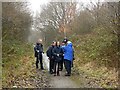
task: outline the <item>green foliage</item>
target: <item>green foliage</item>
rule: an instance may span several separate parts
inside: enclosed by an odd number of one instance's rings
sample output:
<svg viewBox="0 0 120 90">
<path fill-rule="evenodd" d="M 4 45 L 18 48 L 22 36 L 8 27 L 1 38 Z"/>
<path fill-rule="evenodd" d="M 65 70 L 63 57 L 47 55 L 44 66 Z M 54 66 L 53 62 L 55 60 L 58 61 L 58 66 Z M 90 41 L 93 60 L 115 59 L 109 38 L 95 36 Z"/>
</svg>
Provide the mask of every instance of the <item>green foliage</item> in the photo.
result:
<svg viewBox="0 0 120 90">
<path fill-rule="evenodd" d="M 118 61 L 117 52 L 118 54 L 117 49 L 117 38 L 114 34 L 110 33 L 110 30 L 107 30 L 102 27 L 100 28 L 98 28 L 94 29 L 92 33 L 82 36 L 77 36 L 72 40 L 74 44 L 76 52 L 76 56 L 81 58 L 80 62 L 86 63 L 87 62 L 95 61 L 98 63 L 96 63 L 99 67 L 99 65 L 101 66 L 105 65 L 107 67 L 117 68 L 117 59 Z"/>
<path fill-rule="evenodd" d="M 20 42 L 21 41 L 13 40 L 11 43 L 11 40 L 4 40 L 2 44 L 3 46 L 2 45 L 2 50 L 3 54 L 2 52 L 3 60 L 3 64 L 4 62 L 5 61 L 9 59 L 14 58 L 17 56 L 18 57 L 25 54 L 26 51 L 27 53 L 29 49 L 31 49 L 30 45 L 26 43 Z M 25 47 L 27 48 L 24 48 Z"/>
<path fill-rule="evenodd" d="M 70 39 L 71 40 L 72 40 L 75 50 L 75 58 L 76 58 L 74 62 L 74 69 L 77 73 L 81 74 L 82 72 L 87 74 L 89 76 L 87 77 L 94 78 L 90 80 L 96 79 L 95 80 L 95 82 L 96 82 L 102 87 L 106 88 L 117 87 L 118 83 L 117 82 L 118 62 L 119 59 L 118 54 L 117 45 L 118 47 L 117 40 L 117 36 L 115 34 L 111 33 L 111 31 L 112 30 L 108 29 L 101 27 L 100 27 L 95 29 L 91 32 L 91 33 L 83 35 L 75 35 L 74 33 Z"/>
<path fill-rule="evenodd" d="M 29 13 L 27 8 L 25 8 L 26 3 L 16 3 L 6 2 L 2 4 L 2 37 L 2 82 L 3 86 L 8 87 L 9 87 L 14 84 L 15 80 L 16 77 L 20 77 L 21 73 L 25 73 L 20 71 L 20 69 L 24 67 L 24 68 L 29 67 L 29 63 L 27 66 L 25 62 L 29 60 L 30 57 L 26 56 L 29 55 L 32 57 L 32 52 L 31 54 L 33 47 L 32 49 L 31 45 L 26 42 L 28 39 L 29 31 L 31 24 L 31 17 L 30 13 Z M 29 69 L 24 69 L 27 70 Z"/>
<path fill-rule="evenodd" d="M 11 43 L 11 40 L 4 40 L 3 43 L 2 52 L 3 50 L 2 55 L 2 83 L 3 87 L 13 87 L 11 86 L 15 84 L 13 83 L 17 81 L 15 80 L 19 77 L 20 77 L 26 73 L 25 77 L 26 75 L 26 78 L 28 74 L 29 76 L 30 71 L 26 71 L 29 69 L 29 66 L 31 62 L 31 57 L 33 61 L 33 48 L 31 44 L 21 42 L 17 41 L 12 41 Z"/>
</svg>

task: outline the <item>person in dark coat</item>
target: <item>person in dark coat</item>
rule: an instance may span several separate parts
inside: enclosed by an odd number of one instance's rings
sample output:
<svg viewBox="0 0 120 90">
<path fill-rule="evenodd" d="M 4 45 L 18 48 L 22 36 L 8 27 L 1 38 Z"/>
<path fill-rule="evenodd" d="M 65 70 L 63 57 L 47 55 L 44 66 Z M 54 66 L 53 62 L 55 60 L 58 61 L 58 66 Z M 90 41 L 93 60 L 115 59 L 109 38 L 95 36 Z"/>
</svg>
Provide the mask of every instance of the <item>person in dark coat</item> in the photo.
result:
<svg viewBox="0 0 120 90">
<path fill-rule="evenodd" d="M 42 70 L 44 69 L 43 66 L 42 57 L 42 53 L 44 53 L 43 50 L 42 40 L 40 39 L 39 39 L 34 48 L 35 55 L 36 59 L 36 67 L 38 70 L 38 64 L 40 61 L 40 65 Z"/>
<path fill-rule="evenodd" d="M 65 68 L 67 72 L 65 75 L 66 76 L 70 76 L 71 74 L 71 65 L 74 57 L 73 56 L 73 51 L 72 44 L 69 40 L 67 43 L 67 46 L 66 44 L 64 48 L 63 46 L 64 54 L 64 58 Z"/>
<path fill-rule="evenodd" d="M 54 70 L 54 60 L 55 62 L 54 58 L 55 59 L 53 54 L 52 51 L 56 45 L 56 42 L 54 40 L 52 44 L 48 49 L 47 52 L 46 52 L 48 57 L 49 57 L 50 62 L 49 63 L 49 70 L 50 74 L 53 74 Z"/>
<path fill-rule="evenodd" d="M 63 69 L 64 56 L 62 56 L 62 59 L 60 63 L 60 71 L 64 70 Z M 65 41 L 62 41 L 61 49 L 62 47 L 62 50 L 65 46 Z"/>
<path fill-rule="evenodd" d="M 62 48 L 60 46 L 60 42 L 58 41 L 56 46 L 53 50 L 53 54 L 55 58 L 54 69 L 54 76 L 59 75 L 57 76 L 61 75 L 59 73 L 59 68 L 61 60 L 62 60 L 63 52 Z M 56 70 L 56 66 L 57 68 L 57 73 Z"/>
</svg>

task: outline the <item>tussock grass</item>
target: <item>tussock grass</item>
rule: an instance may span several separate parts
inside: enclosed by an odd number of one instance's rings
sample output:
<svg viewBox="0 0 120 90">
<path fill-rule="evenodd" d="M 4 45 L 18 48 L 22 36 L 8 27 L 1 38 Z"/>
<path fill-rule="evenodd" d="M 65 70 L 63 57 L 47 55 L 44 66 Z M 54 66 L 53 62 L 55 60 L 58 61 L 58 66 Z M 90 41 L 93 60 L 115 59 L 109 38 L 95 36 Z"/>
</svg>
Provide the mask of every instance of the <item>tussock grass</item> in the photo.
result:
<svg viewBox="0 0 120 90">
<path fill-rule="evenodd" d="M 31 45 L 24 43 L 17 43 L 13 42 L 15 43 L 9 45 L 4 42 L 2 43 L 4 43 L 3 46 L 3 56 L 2 63 L 3 61 L 2 66 L 2 87 L 9 88 L 14 86 L 16 81 L 20 78 L 23 79 L 29 77 L 31 73 L 33 67 L 31 67 L 34 61 L 33 53 L 32 50 L 33 52 Z"/>
<path fill-rule="evenodd" d="M 105 29 L 101 27 L 94 30 L 89 34 L 83 35 L 77 35 L 72 37 L 71 39 L 73 43 L 75 50 L 75 58 L 76 58 L 74 62 L 74 70 L 75 68 L 76 72 L 81 73 L 81 71 L 96 79 L 96 81 L 98 81 L 100 86 L 103 87 L 110 87 L 112 88 L 117 87 L 118 83 L 117 79 L 118 75 L 118 62 L 119 58 L 117 53 L 117 37 L 108 30 L 105 30 Z"/>
</svg>

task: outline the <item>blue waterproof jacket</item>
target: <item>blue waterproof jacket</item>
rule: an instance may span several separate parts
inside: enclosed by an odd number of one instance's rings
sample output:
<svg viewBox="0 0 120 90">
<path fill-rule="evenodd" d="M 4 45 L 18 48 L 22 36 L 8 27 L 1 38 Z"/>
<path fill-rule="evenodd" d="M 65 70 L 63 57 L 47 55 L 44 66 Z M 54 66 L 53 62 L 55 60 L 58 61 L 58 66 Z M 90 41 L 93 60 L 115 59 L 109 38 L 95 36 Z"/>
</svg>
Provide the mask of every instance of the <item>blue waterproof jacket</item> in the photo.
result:
<svg viewBox="0 0 120 90">
<path fill-rule="evenodd" d="M 64 53 L 64 59 L 67 60 L 72 61 L 73 59 L 73 52 L 72 43 L 68 43 L 67 45 L 63 47 Z"/>
</svg>

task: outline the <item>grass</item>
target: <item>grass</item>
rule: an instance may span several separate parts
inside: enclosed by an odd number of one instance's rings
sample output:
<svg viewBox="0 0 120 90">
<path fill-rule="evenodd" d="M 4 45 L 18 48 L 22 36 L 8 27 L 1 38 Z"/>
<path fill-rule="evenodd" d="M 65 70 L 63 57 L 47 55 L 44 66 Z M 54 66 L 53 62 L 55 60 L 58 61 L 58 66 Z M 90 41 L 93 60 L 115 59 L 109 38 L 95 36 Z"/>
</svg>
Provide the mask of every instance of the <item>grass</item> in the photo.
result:
<svg viewBox="0 0 120 90">
<path fill-rule="evenodd" d="M 9 44 L 12 46 L 10 46 L 7 44 L 3 42 L 4 43 L 3 50 L 4 51 L 3 54 L 2 72 L 2 87 L 9 88 L 14 86 L 16 81 L 17 81 L 18 77 L 20 77 L 22 79 L 26 78 L 31 75 L 31 71 L 33 67 L 31 67 L 34 62 L 33 50 L 31 49 L 33 49 L 31 45 L 24 43 L 19 43 Z"/>
<path fill-rule="evenodd" d="M 82 65 L 79 65 L 76 60 L 74 63 L 74 72 L 79 72 L 79 74 L 77 75 L 84 73 L 86 75 L 87 75 L 88 78 L 91 79 L 97 83 L 98 83 L 99 86 L 105 88 L 117 88 L 118 84 L 117 80 L 118 74 L 119 73 L 114 70 L 109 70 L 105 67 L 98 67 L 94 66 L 94 62 L 90 62 L 86 64 Z"/>
<path fill-rule="evenodd" d="M 12 42 L 8 40 L 4 40 L 6 41 L 3 41 L 3 51 L 2 56 L 3 54 L 2 65 L 2 88 L 11 88 L 15 87 L 20 88 L 36 88 L 49 87 L 49 82 L 47 72 L 45 71 L 36 70 L 35 65 L 35 60 L 33 48 L 33 44 L 32 46 L 31 44 L 17 41 L 12 41 Z"/>
<path fill-rule="evenodd" d="M 73 43 L 75 50 L 75 61 L 74 65 L 76 70 L 76 72 L 81 73 L 81 71 L 84 72 L 90 76 L 90 77 L 100 80 L 99 86 L 100 85 L 102 87 L 117 87 L 117 73 L 118 75 L 117 66 L 117 59 L 118 61 L 117 52 L 117 38 L 107 30 L 104 29 L 104 28 L 101 28 L 94 30 L 92 33 L 84 35 L 76 35 L 76 36 L 71 38 L 71 40 Z"/>
</svg>

